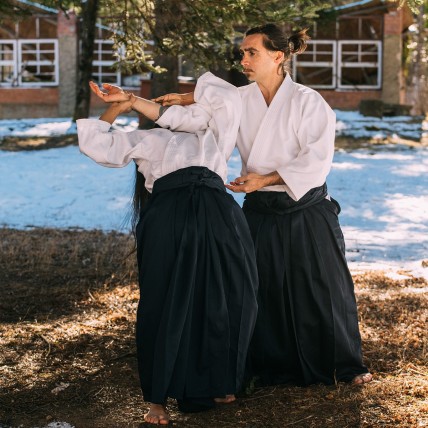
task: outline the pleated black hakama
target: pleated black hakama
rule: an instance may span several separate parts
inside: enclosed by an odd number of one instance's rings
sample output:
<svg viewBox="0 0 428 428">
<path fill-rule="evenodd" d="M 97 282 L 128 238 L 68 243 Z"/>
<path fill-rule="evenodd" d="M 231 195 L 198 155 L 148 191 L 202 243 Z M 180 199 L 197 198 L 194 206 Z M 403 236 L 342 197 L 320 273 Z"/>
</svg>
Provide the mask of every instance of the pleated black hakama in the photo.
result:
<svg viewBox="0 0 428 428">
<path fill-rule="evenodd" d="M 258 316 L 249 353 L 248 376 L 256 380 L 257 385 L 270 385 L 291 382 L 303 385 L 318 383 L 330 384 L 339 381 L 349 381 L 359 374 L 368 372 L 362 361 L 361 344 L 353 282 L 345 258 L 345 245 L 338 219 L 340 208 L 336 201 L 327 199 L 327 189 L 325 185 L 313 189 L 296 203 L 284 192 L 256 192 L 246 195 L 243 209 L 249 225 L 255 245 L 259 277 Z"/>
<path fill-rule="evenodd" d="M 244 373 L 246 356 L 256 317 L 257 272 L 253 245 L 247 223 L 240 207 L 227 192 L 220 177 L 205 167 L 190 167 L 176 171 L 155 181 L 152 195 L 142 213 L 137 228 L 137 253 L 139 270 L 140 300 L 138 309 L 136 334 L 139 371 L 142 390 L 146 401 L 163 404 L 167 397 L 187 400 L 220 397 L 238 392 Z"/>
</svg>

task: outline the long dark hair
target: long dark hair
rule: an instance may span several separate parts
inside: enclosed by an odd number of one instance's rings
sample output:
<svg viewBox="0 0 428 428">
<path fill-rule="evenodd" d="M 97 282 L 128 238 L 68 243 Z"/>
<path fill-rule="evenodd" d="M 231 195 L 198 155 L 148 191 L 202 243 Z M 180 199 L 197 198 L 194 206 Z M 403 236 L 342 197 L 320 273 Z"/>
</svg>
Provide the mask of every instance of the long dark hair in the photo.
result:
<svg viewBox="0 0 428 428">
<path fill-rule="evenodd" d="M 286 64 L 292 55 L 296 55 L 304 52 L 307 46 L 307 40 L 311 39 L 307 33 L 308 29 L 306 28 L 292 34 L 288 38 L 281 28 L 274 24 L 270 23 L 254 27 L 246 31 L 245 36 L 256 34 L 263 34 L 263 45 L 267 50 L 274 51 L 282 51 L 284 54 L 284 60 L 281 66 L 284 76 L 288 70 Z"/>
<path fill-rule="evenodd" d="M 132 200 L 131 219 L 131 229 L 135 238 L 136 234 L 136 227 L 140 217 L 141 212 L 145 205 L 150 195 L 148 191 L 145 186 L 145 178 L 142 173 L 138 172 L 138 165 L 136 165 L 135 174 L 134 187 L 134 191 Z"/>
</svg>

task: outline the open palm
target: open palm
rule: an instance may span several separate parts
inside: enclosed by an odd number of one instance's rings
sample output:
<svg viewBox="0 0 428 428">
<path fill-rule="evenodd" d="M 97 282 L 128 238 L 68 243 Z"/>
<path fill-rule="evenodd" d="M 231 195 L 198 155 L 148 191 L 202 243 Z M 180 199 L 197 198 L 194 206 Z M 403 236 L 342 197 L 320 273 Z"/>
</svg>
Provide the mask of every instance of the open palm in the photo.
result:
<svg viewBox="0 0 428 428">
<path fill-rule="evenodd" d="M 90 80 L 89 85 L 93 93 L 94 93 L 101 99 L 105 102 L 109 103 L 116 102 L 128 101 L 132 95 L 130 93 L 123 91 L 123 89 L 117 86 L 105 83 L 102 86 L 104 90 L 103 92 L 100 87 L 94 82 Z"/>
</svg>

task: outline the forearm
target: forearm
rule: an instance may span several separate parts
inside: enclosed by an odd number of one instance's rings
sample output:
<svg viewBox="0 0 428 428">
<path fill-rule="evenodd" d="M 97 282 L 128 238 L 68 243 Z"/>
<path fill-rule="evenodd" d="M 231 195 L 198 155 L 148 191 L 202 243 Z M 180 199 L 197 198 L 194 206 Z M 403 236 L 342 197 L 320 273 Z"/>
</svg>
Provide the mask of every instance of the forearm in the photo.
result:
<svg viewBox="0 0 428 428">
<path fill-rule="evenodd" d="M 190 92 L 190 93 L 181 94 L 182 100 L 182 105 L 189 105 L 195 103 L 194 96 L 194 92 Z"/>
<path fill-rule="evenodd" d="M 194 92 L 187 93 L 181 94 L 176 93 L 172 93 L 168 94 L 155 98 L 151 100 L 164 106 L 181 105 L 181 106 L 190 105 L 195 103 L 194 96 Z"/>
<path fill-rule="evenodd" d="M 281 176 L 280 175 L 277 171 L 275 171 L 268 174 L 262 176 L 264 181 L 264 185 L 263 187 L 274 185 L 284 185 L 285 183 Z"/>
<path fill-rule="evenodd" d="M 275 185 L 281 185 L 285 184 L 283 180 L 277 171 L 276 171 L 263 175 L 255 173 L 249 173 L 248 175 L 237 178 L 228 185 L 225 186 L 234 192 L 239 192 L 250 193 L 258 190 L 265 187 Z"/>
<path fill-rule="evenodd" d="M 133 102 L 132 109 L 137 112 L 142 114 L 149 119 L 154 121 L 158 119 L 160 111 L 160 104 L 154 102 L 140 97 L 135 97 L 135 101 Z"/>
<path fill-rule="evenodd" d="M 100 117 L 99 119 L 109 123 L 111 124 L 115 121 L 118 116 L 124 112 L 123 108 L 120 105 L 120 103 L 112 103 Z"/>
</svg>

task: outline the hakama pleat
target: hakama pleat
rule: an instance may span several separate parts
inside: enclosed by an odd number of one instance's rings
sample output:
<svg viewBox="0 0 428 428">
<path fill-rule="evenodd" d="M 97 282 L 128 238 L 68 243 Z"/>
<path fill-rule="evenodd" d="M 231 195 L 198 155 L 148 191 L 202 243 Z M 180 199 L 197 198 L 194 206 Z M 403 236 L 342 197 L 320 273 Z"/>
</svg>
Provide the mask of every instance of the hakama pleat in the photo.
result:
<svg viewBox="0 0 428 428">
<path fill-rule="evenodd" d="M 241 209 L 234 200 L 225 190 L 224 184 L 218 175 L 203 167 L 190 167 L 169 174 L 155 181 L 153 192 L 137 226 L 137 253 L 139 270 L 140 300 L 138 308 L 136 336 L 139 371 L 144 400 L 155 403 L 163 403 L 167 397 L 180 399 L 224 397 L 239 390 L 244 374 L 246 356 L 257 313 L 256 293 L 258 285 L 254 248 L 246 221 Z"/>
<path fill-rule="evenodd" d="M 258 316 L 249 354 L 248 367 L 248 376 L 257 379 L 256 384 L 269 385 L 291 382 L 303 385 L 318 383 L 332 384 L 336 381 L 349 381 L 359 374 L 368 372 L 362 362 L 361 343 L 353 282 L 345 258 L 345 246 L 343 236 L 338 220 L 339 207 L 336 201 L 326 199 L 327 191 L 325 185 L 311 190 L 297 204 L 284 192 L 257 192 L 247 195 L 243 208 L 254 240 L 259 273 Z"/>
</svg>

